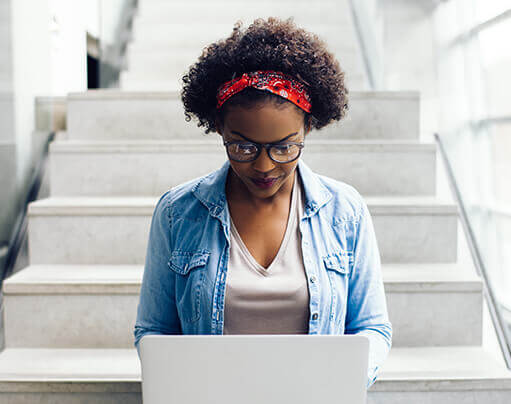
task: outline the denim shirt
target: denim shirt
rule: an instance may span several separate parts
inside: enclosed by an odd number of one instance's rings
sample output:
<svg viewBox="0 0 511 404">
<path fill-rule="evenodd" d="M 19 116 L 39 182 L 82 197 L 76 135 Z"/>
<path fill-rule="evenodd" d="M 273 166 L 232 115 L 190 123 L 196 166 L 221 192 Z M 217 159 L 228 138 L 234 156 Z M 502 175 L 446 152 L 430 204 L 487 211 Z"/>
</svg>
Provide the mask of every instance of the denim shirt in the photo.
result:
<svg viewBox="0 0 511 404">
<path fill-rule="evenodd" d="M 206 175 L 173 187 L 159 198 L 152 216 L 134 332 L 134 344 L 140 356 L 139 343 L 142 336 L 150 334 L 223 334 L 226 276 L 228 269 L 230 238 L 230 221 L 225 186 L 230 164 L 227 160 L 220 168 Z M 367 389 L 373 384 L 392 344 L 392 326 L 389 320 L 381 272 L 380 256 L 371 217 L 366 204 L 356 189 L 345 183 L 313 172 L 300 158 L 296 169 L 302 181 L 305 199 L 304 213 L 299 224 L 301 234 L 303 257 L 310 297 L 309 334 L 359 334 L 369 338 L 369 355 Z"/>
</svg>

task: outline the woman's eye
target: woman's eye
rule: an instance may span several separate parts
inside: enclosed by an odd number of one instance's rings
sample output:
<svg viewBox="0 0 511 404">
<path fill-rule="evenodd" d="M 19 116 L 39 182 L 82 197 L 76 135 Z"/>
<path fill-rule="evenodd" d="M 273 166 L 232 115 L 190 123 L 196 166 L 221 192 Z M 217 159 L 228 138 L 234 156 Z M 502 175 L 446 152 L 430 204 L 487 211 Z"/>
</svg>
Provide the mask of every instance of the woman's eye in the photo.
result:
<svg viewBox="0 0 511 404">
<path fill-rule="evenodd" d="M 247 153 L 252 153 L 256 151 L 256 147 L 254 145 L 250 144 L 239 144 L 238 143 L 237 148 L 239 152 Z"/>
<path fill-rule="evenodd" d="M 292 148 L 290 147 L 293 145 L 275 145 L 277 146 L 273 146 L 275 151 L 279 154 L 286 154 L 290 153 Z"/>
</svg>

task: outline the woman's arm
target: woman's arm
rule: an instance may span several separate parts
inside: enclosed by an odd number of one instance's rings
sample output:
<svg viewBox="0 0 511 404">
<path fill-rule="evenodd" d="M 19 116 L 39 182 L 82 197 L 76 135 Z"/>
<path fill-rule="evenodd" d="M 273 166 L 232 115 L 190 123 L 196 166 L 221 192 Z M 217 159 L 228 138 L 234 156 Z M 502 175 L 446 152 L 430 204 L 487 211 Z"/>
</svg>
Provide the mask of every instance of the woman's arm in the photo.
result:
<svg viewBox="0 0 511 404">
<path fill-rule="evenodd" d="M 374 383 L 378 375 L 379 369 L 385 360 L 392 345 L 392 325 L 389 321 L 382 277 L 379 251 L 371 217 L 365 201 L 360 196 L 361 204 L 361 210 L 355 234 L 353 257 L 353 264 L 350 272 L 347 313 L 345 327 L 345 334 L 356 334 L 368 336 L 370 342 L 367 389 Z"/>
<path fill-rule="evenodd" d="M 140 294 L 140 298 L 137 310 L 137 317 L 134 328 L 134 344 L 140 358 L 139 341 L 144 335 L 155 334 L 182 334 L 181 328 L 175 301 L 175 273 L 168 267 L 171 245 L 170 233 L 171 227 L 171 218 L 169 212 L 168 196 L 170 191 L 166 191 L 158 201 L 154 210 L 151 222 Z"/>
</svg>

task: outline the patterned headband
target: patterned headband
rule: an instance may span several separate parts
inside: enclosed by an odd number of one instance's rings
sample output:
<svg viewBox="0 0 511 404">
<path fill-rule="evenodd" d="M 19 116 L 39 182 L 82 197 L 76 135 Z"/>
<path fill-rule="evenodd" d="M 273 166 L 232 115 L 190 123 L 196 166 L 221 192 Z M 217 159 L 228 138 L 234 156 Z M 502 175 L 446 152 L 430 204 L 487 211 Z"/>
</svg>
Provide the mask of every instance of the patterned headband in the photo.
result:
<svg viewBox="0 0 511 404">
<path fill-rule="evenodd" d="M 221 107 L 225 101 L 235 94 L 241 91 L 247 87 L 252 87 L 263 90 L 269 91 L 284 98 L 289 100 L 302 109 L 307 112 L 311 111 L 310 95 L 306 92 L 304 85 L 291 76 L 281 72 L 270 70 L 259 70 L 253 72 L 245 73 L 241 76 L 226 82 L 219 87 L 217 94 L 217 109 Z"/>
</svg>

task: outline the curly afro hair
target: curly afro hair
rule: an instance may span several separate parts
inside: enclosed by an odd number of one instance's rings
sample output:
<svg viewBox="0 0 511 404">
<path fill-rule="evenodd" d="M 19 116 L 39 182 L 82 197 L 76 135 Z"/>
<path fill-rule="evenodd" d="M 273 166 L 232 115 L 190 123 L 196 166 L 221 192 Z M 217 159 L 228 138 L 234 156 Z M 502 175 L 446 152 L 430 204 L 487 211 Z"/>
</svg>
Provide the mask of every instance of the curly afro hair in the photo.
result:
<svg viewBox="0 0 511 404">
<path fill-rule="evenodd" d="M 277 107 L 290 104 L 303 113 L 305 127 L 320 129 L 334 120 L 341 120 L 348 108 L 347 99 L 348 91 L 344 84 L 344 73 L 334 55 L 328 50 L 325 42 L 316 35 L 296 26 L 292 17 L 285 20 L 270 16 L 267 20 L 258 17 L 246 30 L 241 31 L 242 21 L 237 21 L 230 36 L 204 47 L 198 61 L 189 67 L 189 71 L 182 77 L 183 85 L 181 96 L 185 112 L 185 120 L 190 122 L 192 114 L 199 119 L 198 127 L 206 126 L 205 133 L 216 132 L 216 118 L 223 124 L 226 110 L 235 105 L 248 108 L 268 102 Z M 286 99 L 267 91 L 249 87 L 229 98 L 220 109 L 216 110 L 216 96 L 218 87 L 225 82 L 253 70 L 275 70 L 290 74 L 304 84 L 311 98 L 312 108 L 310 114 L 302 110 Z"/>
</svg>

